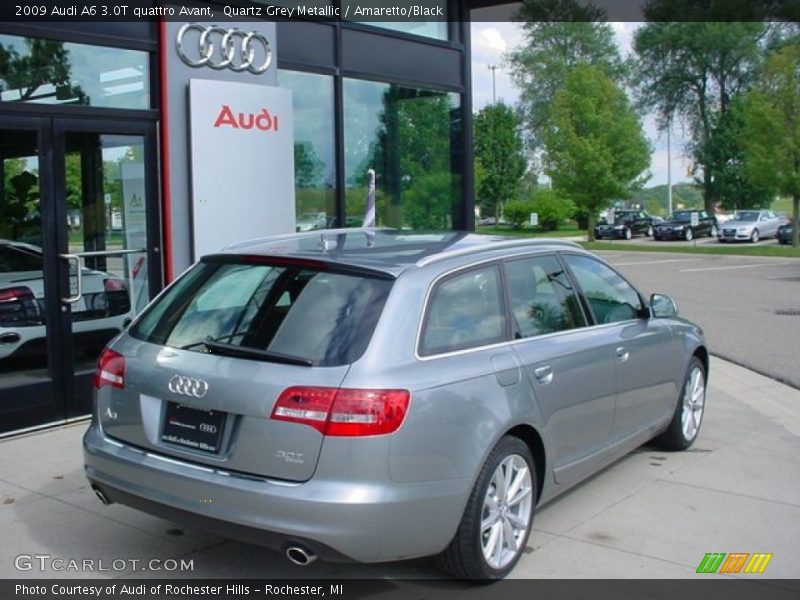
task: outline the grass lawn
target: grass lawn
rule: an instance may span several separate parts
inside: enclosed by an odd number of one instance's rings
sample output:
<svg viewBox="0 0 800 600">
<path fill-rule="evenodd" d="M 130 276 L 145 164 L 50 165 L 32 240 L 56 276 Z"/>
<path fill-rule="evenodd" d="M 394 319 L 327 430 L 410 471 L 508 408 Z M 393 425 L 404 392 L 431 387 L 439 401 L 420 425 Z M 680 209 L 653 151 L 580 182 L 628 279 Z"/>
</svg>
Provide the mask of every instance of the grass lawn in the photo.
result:
<svg viewBox="0 0 800 600">
<path fill-rule="evenodd" d="M 696 246 L 685 246 L 630 244 L 615 242 L 585 242 L 581 245 L 590 250 L 657 252 L 701 254 L 726 255 L 737 255 L 792 258 L 800 258 L 800 249 L 785 245 L 751 246 L 745 243 Z"/>
<path fill-rule="evenodd" d="M 582 235 L 586 236 L 586 231 L 575 228 L 565 228 L 555 231 L 548 231 L 546 232 L 535 229 L 527 228 L 515 229 L 508 227 L 488 227 L 476 226 L 476 233 L 494 235 L 500 235 L 524 237 L 550 237 L 554 238 L 571 237 Z"/>
</svg>

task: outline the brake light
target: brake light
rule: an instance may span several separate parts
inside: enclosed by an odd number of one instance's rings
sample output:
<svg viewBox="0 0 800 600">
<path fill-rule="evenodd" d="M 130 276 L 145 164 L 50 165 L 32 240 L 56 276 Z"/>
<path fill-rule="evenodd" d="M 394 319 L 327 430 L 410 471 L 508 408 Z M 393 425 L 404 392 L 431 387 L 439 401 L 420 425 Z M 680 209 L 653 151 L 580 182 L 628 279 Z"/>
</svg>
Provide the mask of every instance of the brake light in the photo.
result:
<svg viewBox="0 0 800 600">
<path fill-rule="evenodd" d="M 17 286 L 0 290 L 0 302 L 27 301 L 35 299 L 33 292 L 28 287 L 22 286 Z"/>
<path fill-rule="evenodd" d="M 103 279 L 104 292 L 127 291 L 127 286 L 124 280 L 118 279 Z"/>
<path fill-rule="evenodd" d="M 288 257 L 253 255 L 245 255 L 241 257 L 242 262 L 250 264 L 263 264 L 269 266 L 295 268 L 302 268 L 320 271 L 327 271 L 328 265 L 324 262 L 312 259 L 304 259 Z"/>
<path fill-rule="evenodd" d="M 122 355 L 105 347 L 98 361 L 93 378 L 93 385 L 95 389 L 99 389 L 107 385 L 122 389 L 124 388 L 125 360 Z"/>
<path fill-rule="evenodd" d="M 346 389 L 314 387 L 292 387 L 285 390 L 279 397 L 271 414 L 271 419 L 299 423 L 311 426 L 327 436 L 356 437 L 388 434 L 398 430 L 405 418 L 410 400 L 410 393 L 404 390 Z"/>
</svg>

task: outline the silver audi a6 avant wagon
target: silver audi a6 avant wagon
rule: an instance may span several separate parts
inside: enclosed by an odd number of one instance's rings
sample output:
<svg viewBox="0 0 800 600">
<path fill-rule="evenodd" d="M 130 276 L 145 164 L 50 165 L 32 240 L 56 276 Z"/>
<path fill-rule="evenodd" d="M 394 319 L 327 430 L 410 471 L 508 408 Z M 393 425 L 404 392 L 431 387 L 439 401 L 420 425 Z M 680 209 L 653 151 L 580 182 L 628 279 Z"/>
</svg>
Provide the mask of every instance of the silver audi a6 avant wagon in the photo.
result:
<svg viewBox="0 0 800 600">
<path fill-rule="evenodd" d="M 354 229 L 301 233 L 241 243 L 202 259 L 172 284 L 101 354 L 94 379 L 96 398 L 93 421 L 84 439 L 86 474 L 101 501 L 118 502 L 176 521 L 279 549 L 299 565 L 323 559 L 374 562 L 433 555 L 452 576 L 478 580 L 500 579 L 514 567 L 527 544 L 536 507 L 652 438 L 668 449 L 686 449 L 696 439 L 704 411 L 708 355 L 701 329 L 677 316 L 673 301 L 655 294 L 647 302 L 628 281 L 599 258 L 572 243 L 549 240 L 515 240 L 457 232 L 426 233 Z"/>
</svg>

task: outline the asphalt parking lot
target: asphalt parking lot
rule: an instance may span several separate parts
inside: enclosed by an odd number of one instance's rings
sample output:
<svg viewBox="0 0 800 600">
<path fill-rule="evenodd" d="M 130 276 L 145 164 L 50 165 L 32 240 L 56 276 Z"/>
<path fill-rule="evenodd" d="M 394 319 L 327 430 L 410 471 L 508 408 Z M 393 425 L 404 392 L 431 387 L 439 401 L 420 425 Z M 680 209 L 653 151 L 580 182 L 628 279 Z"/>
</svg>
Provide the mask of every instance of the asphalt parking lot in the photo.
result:
<svg viewBox="0 0 800 600">
<path fill-rule="evenodd" d="M 764 574 L 725 576 L 743 578 L 800 578 L 800 538 L 800 485 L 800 392 L 723 360 L 713 358 L 705 424 L 696 445 L 686 453 L 667 453 L 646 445 L 538 511 L 528 550 L 511 576 L 518 578 L 647 578 L 670 579 L 715 577 L 694 572 L 707 552 L 761 552 L 774 554 Z M 93 577 L 292 578 L 442 578 L 428 559 L 373 565 L 315 563 L 305 568 L 292 565 L 280 554 L 178 526 L 119 505 L 103 506 L 94 496 L 83 475 L 80 441 L 86 423 L 0 441 L 0 526 L 5 544 L 0 545 L 0 578 Z M 104 566 L 121 565 L 119 569 L 68 571 L 39 568 L 39 563 L 21 571 L 34 555 L 66 560 L 104 560 Z M 152 559 L 191 561 L 193 569 L 182 572 L 147 570 Z"/>
<path fill-rule="evenodd" d="M 677 303 L 680 315 L 698 323 L 704 329 L 712 353 L 794 386 L 800 389 L 800 259 L 745 256 L 710 255 L 625 251 L 598 253 L 614 265 L 645 293 L 661 292 L 670 295 Z M 674 244 L 670 242 L 648 242 L 656 244 Z M 772 240 L 763 243 L 777 243 Z"/>
</svg>

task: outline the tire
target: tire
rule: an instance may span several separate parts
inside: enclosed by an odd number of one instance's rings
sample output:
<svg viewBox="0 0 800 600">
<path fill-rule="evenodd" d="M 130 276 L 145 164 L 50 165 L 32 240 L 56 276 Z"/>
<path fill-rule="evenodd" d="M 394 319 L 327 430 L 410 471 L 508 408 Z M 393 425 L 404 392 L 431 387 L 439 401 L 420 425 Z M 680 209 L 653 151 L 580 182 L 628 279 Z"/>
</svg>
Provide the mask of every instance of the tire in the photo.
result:
<svg viewBox="0 0 800 600">
<path fill-rule="evenodd" d="M 693 356 L 689 363 L 673 417 L 667 430 L 654 440 L 656 444 L 666 449 L 678 451 L 688 449 L 695 441 L 699 432 L 705 408 L 706 384 L 706 374 L 703 364 L 697 356 Z"/>
<path fill-rule="evenodd" d="M 752 233 L 751 232 L 750 241 L 752 243 L 756 243 L 760 240 L 760 235 L 758 229 L 754 229 Z"/>
<path fill-rule="evenodd" d="M 479 473 L 455 536 L 448 546 L 437 558 L 438 566 L 450 575 L 461 579 L 489 582 L 501 579 L 513 569 L 525 549 L 533 521 L 537 494 L 536 469 L 528 446 L 518 438 L 511 436 L 504 436 L 490 453 Z M 513 503 L 507 503 L 504 494 L 497 484 L 504 482 L 503 475 L 512 469 L 512 487 L 520 488 L 512 498 Z M 512 533 L 507 539 L 505 532 Z"/>
<path fill-rule="evenodd" d="M 648 237 L 652 238 L 654 235 L 654 229 L 651 224 L 647 229 L 646 233 L 646 237 Z"/>
<path fill-rule="evenodd" d="M 711 229 L 710 230 L 709 237 L 710 237 L 714 238 L 718 236 L 718 229 L 716 225 L 712 225 Z"/>
<path fill-rule="evenodd" d="M 688 241 L 692 241 L 694 237 L 693 231 L 691 228 L 687 228 L 684 232 L 684 240 L 688 242 Z"/>
<path fill-rule="evenodd" d="M 627 226 L 624 230 L 623 235 L 624 239 L 628 240 L 632 239 L 632 230 L 628 227 Z"/>
<path fill-rule="evenodd" d="M 779 242 L 782 245 L 788 245 L 790 241 L 781 239 Z"/>
<path fill-rule="evenodd" d="M 654 235 L 653 238 L 656 241 L 660 241 L 663 239 L 660 236 L 656 235 Z"/>
</svg>

